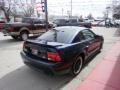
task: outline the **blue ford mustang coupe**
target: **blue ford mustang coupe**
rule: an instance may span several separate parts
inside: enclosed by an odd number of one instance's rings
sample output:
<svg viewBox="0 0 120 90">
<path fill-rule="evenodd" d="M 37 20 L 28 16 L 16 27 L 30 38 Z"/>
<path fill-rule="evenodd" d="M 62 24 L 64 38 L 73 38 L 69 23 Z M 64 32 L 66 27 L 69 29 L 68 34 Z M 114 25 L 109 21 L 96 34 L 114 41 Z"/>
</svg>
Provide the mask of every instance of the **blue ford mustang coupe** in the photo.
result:
<svg viewBox="0 0 120 90">
<path fill-rule="evenodd" d="M 33 40 L 29 40 L 25 41 L 23 47 L 23 51 L 21 51 L 21 55 L 24 63 L 29 66 L 34 68 L 42 70 L 46 72 L 50 72 L 55 74 L 58 73 L 66 73 L 70 72 L 71 74 L 75 76 L 80 73 L 81 70 L 86 61 L 102 49 L 103 44 L 104 40 L 102 36 L 97 35 L 89 29 L 88 28 L 73 26 L 66 26 L 62 27 L 57 27 L 50 30 L 39 37 Z"/>
</svg>

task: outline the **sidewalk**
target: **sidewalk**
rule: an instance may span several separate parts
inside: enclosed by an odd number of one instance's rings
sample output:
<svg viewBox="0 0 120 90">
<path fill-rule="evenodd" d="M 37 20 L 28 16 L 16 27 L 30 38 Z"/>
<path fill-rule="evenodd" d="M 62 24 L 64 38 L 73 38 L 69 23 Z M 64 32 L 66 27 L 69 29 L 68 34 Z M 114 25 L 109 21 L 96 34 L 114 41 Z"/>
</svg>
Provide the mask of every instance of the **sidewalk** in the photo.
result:
<svg viewBox="0 0 120 90">
<path fill-rule="evenodd" d="M 119 42 L 115 44 L 116 45 L 111 48 L 111 49 L 103 59 L 102 61 L 101 59 L 101 63 L 99 63 L 89 76 L 88 76 L 86 80 L 81 83 L 77 88 L 77 90 L 120 90 L 120 42 Z"/>
</svg>

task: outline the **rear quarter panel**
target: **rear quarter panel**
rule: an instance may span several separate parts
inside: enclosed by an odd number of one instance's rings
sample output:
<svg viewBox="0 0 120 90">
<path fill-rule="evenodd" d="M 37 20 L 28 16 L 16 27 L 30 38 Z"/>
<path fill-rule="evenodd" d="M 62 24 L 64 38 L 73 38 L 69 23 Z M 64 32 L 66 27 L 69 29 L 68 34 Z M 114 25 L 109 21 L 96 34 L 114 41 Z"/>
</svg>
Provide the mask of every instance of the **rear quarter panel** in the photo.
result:
<svg viewBox="0 0 120 90">
<path fill-rule="evenodd" d="M 62 59 L 66 62 L 71 62 L 71 65 L 73 63 L 77 56 L 78 57 L 81 53 L 85 53 L 84 49 L 85 47 L 86 46 L 82 43 L 74 43 L 76 44 L 72 44 L 64 46 L 58 48 L 59 50 L 60 55 L 61 53 Z"/>
</svg>

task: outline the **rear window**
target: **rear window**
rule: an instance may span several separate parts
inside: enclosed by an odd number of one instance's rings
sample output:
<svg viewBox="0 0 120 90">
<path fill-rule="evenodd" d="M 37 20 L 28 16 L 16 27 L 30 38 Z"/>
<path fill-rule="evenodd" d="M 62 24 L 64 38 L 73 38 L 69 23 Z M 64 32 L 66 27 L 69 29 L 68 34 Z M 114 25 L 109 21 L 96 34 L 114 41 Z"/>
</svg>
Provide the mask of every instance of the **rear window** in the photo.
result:
<svg viewBox="0 0 120 90">
<path fill-rule="evenodd" d="M 37 39 L 42 40 L 53 42 L 66 43 L 71 43 L 73 37 L 75 33 L 76 32 L 72 32 L 73 30 L 68 31 L 70 30 L 51 30 L 47 32 L 42 35 Z"/>
<path fill-rule="evenodd" d="M 45 20 L 41 19 L 34 19 L 34 23 L 37 24 L 45 24 Z"/>
<path fill-rule="evenodd" d="M 23 18 L 22 21 L 24 23 L 31 23 L 32 22 L 31 18 Z"/>
<path fill-rule="evenodd" d="M 57 24 L 62 23 L 66 23 L 68 21 L 64 19 L 58 19 L 53 22 Z"/>
</svg>

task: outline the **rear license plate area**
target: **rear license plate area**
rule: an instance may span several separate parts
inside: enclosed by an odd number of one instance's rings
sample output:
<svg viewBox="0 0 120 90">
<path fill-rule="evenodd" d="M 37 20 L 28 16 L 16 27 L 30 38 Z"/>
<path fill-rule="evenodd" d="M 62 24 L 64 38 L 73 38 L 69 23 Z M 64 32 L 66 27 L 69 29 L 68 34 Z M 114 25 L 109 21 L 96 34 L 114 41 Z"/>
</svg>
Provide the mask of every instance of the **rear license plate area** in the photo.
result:
<svg viewBox="0 0 120 90">
<path fill-rule="evenodd" d="M 33 55 L 38 55 L 38 50 L 33 48 L 31 51 Z"/>
</svg>

